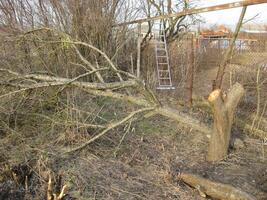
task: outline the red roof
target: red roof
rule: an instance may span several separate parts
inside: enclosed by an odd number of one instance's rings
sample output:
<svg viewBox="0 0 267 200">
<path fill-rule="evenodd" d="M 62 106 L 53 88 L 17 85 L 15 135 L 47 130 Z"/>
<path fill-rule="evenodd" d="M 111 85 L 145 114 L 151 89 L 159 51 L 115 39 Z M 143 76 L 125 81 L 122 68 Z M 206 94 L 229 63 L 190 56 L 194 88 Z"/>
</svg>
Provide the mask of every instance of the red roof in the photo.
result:
<svg viewBox="0 0 267 200">
<path fill-rule="evenodd" d="M 201 36 L 206 37 L 225 37 L 229 36 L 230 32 L 230 30 L 223 25 L 218 26 L 216 29 L 212 30 L 212 29 L 205 30 L 201 32 L 200 33 Z"/>
</svg>

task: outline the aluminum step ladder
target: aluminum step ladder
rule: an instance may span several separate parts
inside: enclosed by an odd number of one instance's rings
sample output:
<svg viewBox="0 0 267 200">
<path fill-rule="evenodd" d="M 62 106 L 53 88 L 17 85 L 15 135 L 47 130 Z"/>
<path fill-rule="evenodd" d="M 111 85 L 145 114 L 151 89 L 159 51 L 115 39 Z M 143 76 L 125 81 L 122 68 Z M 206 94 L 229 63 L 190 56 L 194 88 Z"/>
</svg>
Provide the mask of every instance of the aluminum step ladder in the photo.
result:
<svg viewBox="0 0 267 200">
<path fill-rule="evenodd" d="M 162 23 L 158 24 L 160 28 L 158 32 L 159 33 L 154 33 L 155 49 L 156 61 L 157 71 L 158 85 L 156 89 L 162 90 L 166 90 L 175 89 L 175 87 L 173 87 L 171 74 L 170 67 L 169 55 L 168 53 L 166 37 L 164 29 L 163 31 L 161 30 L 162 24 L 160 24 Z"/>
</svg>

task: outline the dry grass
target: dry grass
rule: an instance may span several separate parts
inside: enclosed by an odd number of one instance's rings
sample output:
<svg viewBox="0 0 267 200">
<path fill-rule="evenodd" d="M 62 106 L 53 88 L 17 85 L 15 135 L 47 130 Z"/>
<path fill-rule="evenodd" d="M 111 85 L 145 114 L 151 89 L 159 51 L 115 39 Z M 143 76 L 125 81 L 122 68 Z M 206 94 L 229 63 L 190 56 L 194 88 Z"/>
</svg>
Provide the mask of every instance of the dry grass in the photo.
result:
<svg viewBox="0 0 267 200">
<path fill-rule="evenodd" d="M 243 149 L 231 149 L 228 158 L 216 165 L 212 165 L 206 162 L 205 158 L 208 141 L 205 135 L 160 117 L 154 117 L 149 120 L 142 118 L 111 131 L 82 150 L 66 156 L 62 153 L 87 141 L 98 133 L 98 129 L 90 128 L 88 124 L 101 124 L 120 119 L 136 108 L 108 98 L 101 98 L 86 94 L 78 90 L 67 88 L 55 88 L 36 91 L 35 90 L 1 100 L 0 105 L 0 121 L 1 125 L 0 134 L 0 199 L 45 199 L 47 190 L 48 174 L 52 173 L 57 194 L 64 184 L 69 185 L 69 192 L 65 199 L 169 199 L 197 200 L 201 199 L 198 192 L 175 178 L 180 171 L 191 171 L 205 177 L 230 184 L 254 195 L 261 200 L 266 199 L 267 192 L 266 187 L 266 146 L 258 140 L 250 140 Z M 209 87 L 215 70 L 200 72 L 195 90 L 204 96 L 210 92 Z M 184 107 L 180 111 L 188 112 L 207 124 L 211 124 L 211 118 L 208 113 L 197 108 L 190 110 Z M 80 72 L 72 67 L 68 59 L 57 66 L 62 70 L 68 67 L 71 77 Z M 162 95 L 166 97 L 168 103 L 175 107 L 178 99 L 171 100 L 169 93 L 177 93 L 181 99 L 182 94 L 175 91 L 167 92 Z M 61 76 L 69 74 L 54 69 L 55 61 L 45 60 L 50 63 L 50 71 Z M 155 80 L 151 75 L 153 71 L 153 62 L 147 70 L 151 85 L 155 84 Z M 233 132 L 235 137 L 246 137 L 240 129 L 234 128 Z M 186 71 L 177 74 L 176 81 L 184 82 L 178 78 L 184 76 Z M 13 67 L 22 67 L 19 56 Z M 2 87 L 0 93 L 5 94 L 7 89 Z M 185 69 L 184 63 L 177 71 Z M 238 71 L 238 77 L 242 76 L 243 71 Z M 3 75 L 2 80 L 10 78 Z M 45 58 L 53 56 L 44 54 Z M 44 49 L 40 53 L 50 51 Z M 187 61 L 184 54 L 183 62 Z M 154 59 L 151 55 L 149 62 Z M 243 105 L 242 110 L 248 107 Z M 68 54 L 62 54 L 69 58 Z M 37 67 L 41 63 L 36 63 Z M 29 73 L 32 69 L 27 69 Z"/>
<path fill-rule="evenodd" d="M 81 142 L 89 136 L 80 137 L 80 133 L 56 133 L 49 134 L 44 131 L 35 137 L 24 138 L 22 143 L 10 136 L 1 138 L 2 147 L 1 152 L 4 158 L 1 162 L 2 169 L 5 164 L 11 167 L 2 171 L 1 175 L 2 179 L 0 189 L 2 195 L 9 191 L 9 199 L 16 198 L 21 199 L 25 196 L 29 199 L 36 199 L 45 198 L 48 172 L 52 171 L 58 188 L 65 184 L 69 185 L 70 190 L 65 199 L 189 199 L 201 199 L 197 191 L 187 186 L 175 178 L 180 171 L 190 171 L 218 181 L 228 183 L 240 188 L 264 200 L 267 194 L 264 185 L 267 181 L 265 167 L 267 161 L 263 154 L 263 148 L 265 152 L 267 147 L 252 143 L 248 143 L 244 149 L 231 150 L 229 157 L 224 161 L 216 165 L 209 165 L 205 160 L 207 141 L 206 136 L 186 128 L 180 128 L 175 123 L 154 116 L 151 120 L 140 120 L 131 124 L 131 128 L 123 127 L 117 129 L 89 146 L 81 152 L 68 156 L 61 156 L 60 153 L 67 145 Z M 14 171 L 14 167 L 20 170 L 17 175 L 22 178 L 17 180 L 9 174 Z M 28 191 L 25 190 L 25 178 L 28 174 Z M 130 130 L 121 142 L 120 141 L 126 130 Z M 12 141 L 17 143 L 7 146 Z M 13 194 L 10 193 L 13 187 Z M 64 142 L 60 138 L 64 137 Z"/>
</svg>

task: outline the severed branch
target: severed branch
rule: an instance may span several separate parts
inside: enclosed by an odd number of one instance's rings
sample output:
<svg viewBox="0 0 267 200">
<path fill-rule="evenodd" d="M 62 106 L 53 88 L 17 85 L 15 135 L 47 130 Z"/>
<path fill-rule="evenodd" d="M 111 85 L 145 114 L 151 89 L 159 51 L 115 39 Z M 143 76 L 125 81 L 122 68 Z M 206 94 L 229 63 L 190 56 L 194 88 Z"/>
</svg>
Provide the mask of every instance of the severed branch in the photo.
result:
<svg viewBox="0 0 267 200">
<path fill-rule="evenodd" d="M 222 200 L 256 200 L 256 198 L 245 192 L 241 190 L 230 185 L 216 182 L 200 177 L 200 176 L 189 173 L 181 173 L 178 178 L 185 182 L 187 184 L 197 189 L 201 195 L 202 196 L 208 195 L 210 197 Z"/>
<path fill-rule="evenodd" d="M 55 124 L 62 125 L 66 125 L 70 126 L 71 125 L 76 125 L 76 127 L 81 128 L 95 128 L 95 129 L 99 128 L 103 128 L 107 127 L 105 125 L 95 124 L 90 124 L 86 123 L 82 122 L 84 123 L 77 121 L 64 121 L 66 122 L 56 121 L 56 120 L 52 118 L 42 114 L 32 113 L 20 113 L 20 114 L 28 116 L 30 115 L 43 118 L 44 119 L 48 120 L 54 123 Z"/>
<path fill-rule="evenodd" d="M 99 71 L 102 71 L 108 69 L 106 68 L 100 68 L 84 74 L 80 75 L 75 78 L 71 79 L 56 77 L 38 74 L 31 74 L 23 76 L 17 73 L 10 70 L 0 69 L 0 71 L 5 71 L 19 77 L 23 77 L 25 80 L 34 79 L 32 80 L 44 81 L 44 82 L 27 85 L 23 84 L 13 84 L 2 82 L 0 85 L 9 85 L 14 87 L 16 86 L 22 89 L 20 89 L 0 96 L 0 98 L 13 95 L 22 92 L 29 90 L 47 87 L 56 86 L 64 86 L 71 85 L 79 88 L 88 89 L 102 90 L 113 89 L 113 90 L 119 88 L 119 89 L 129 87 L 138 87 L 139 83 L 135 80 L 131 80 L 119 82 L 103 83 L 88 82 L 84 82 L 76 81 L 86 76 L 88 76 Z"/>
<path fill-rule="evenodd" d="M 97 96 L 109 97 L 115 99 L 121 100 L 125 102 L 129 102 L 133 104 L 148 108 L 149 107 L 156 107 L 154 114 L 159 114 L 172 119 L 183 124 L 188 125 L 206 134 L 210 134 L 210 128 L 205 125 L 200 123 L 198 120 L 194 119 L 188 115 L 179 112 L 179 111 L 172 109 L 168 107 L 163 107 L 160 103 L 156 98 L 152 91 L 151 91 L 140 83 L 138 80 L 132 80 L 120 82 L 104 83 L 96 83 L 75 81 L 73 80 L 77 78 L 71 79 L 55 77 L 44 75 L 32 74 L 22 76 L 26 78 L 45 82 L 42 82 L 30 85 L 19 85 L 22 89 L 10 92 L 1 96 L 0 97 L 1 98 L 5 97 L 29 90 L 47 87 L 58 86 L 62 86 L 68 85 L 76 87 L 90 94 Z M 124 87 L 133 87 L 141 89 L 140 93 L 144 94 L 145 98 L 137 97 L 112 91 L 109 89 L 120 88 Z M 15 75 L 15 72 L 11 71 L 9 72 Z"/>
<path fill-rule="evenodd" d="M 108 56 L 102 51 L 92 45 L 89 44 L 84 42 L 77 41 L 75 42 L 71 41 L 67 41 L 67 43 L 73 44 L 76 45 L 80 45 L 85 46 L 92 49 L 100 54 L 104 57 L 111 67 L 112 70 L 116 73 L 120 80 L 121 81 L 123 81 L 123 79 L 121 75 L 118 71 L 116 67 Z M 66 42 L 65 40 L 64 42 Z"/>
<path fill-rule="evenodd" d="M 104 135 L 109 131 L 125 123 L 131 119 L 136 115 L 141 113 L 151 111 L 155 109 L 154 107 L 148 107 L 150 108 L 146 108 L 140 109 L 129 114 L 128 116 L 117 122 L 109 124 L 106 129 L 105 129 L 97 135 L 92 138 L 83 144 L 75 148 L 68 151 L 64 152 L 64 154 L 67 154 L 75 152 L 81 150 L 96 140 Z"/>
<path fill-rule="evenodd" d="M 48 186 L 47 191 L 47 200 L 63 200 L 63 199 L 65 196 L 68 188 L 67 185 L 64 185 L 61 190 L 59 195 L 57 195 L 57 194 L 53 192 L 53 184 L 51 174 L 49 174 Z"/>
<path fill-rule="evenodd" d="M 166 106 L 162 106 L 164 107 L 159 107 L 156 109 L 154 114 L 159 114 L 166 117 L 174 120 L 184 125 L 186 125 L 192 127 L 192 128 L 201 132 L 207 135 L 208 136 L 210 136 L 211 132 L 211 131 L 210 127 L 206 126 L 206 125 L 201 123 L 199 120 L 195 119 L 188 115 L 184 113 L 182 113 L 177 110 L 170 108 Z"/>
<path fill-rule="evenodd" d="M 132 81 L 117 82 L 105 84 L 93 83 L 75 82 L 63 81 L 60 81 L 56 82 L 50 82 L 38 83 L 30 85 L 19 84 L 16 86 L 22 88 L 22 89 L 17 90 L 1 95 L 0 98 L 1 98 L 14 95 L 18 93 L 19 93 L 34 89 L 38 89 L 47 87 L 58 86 L 65 86 L 69 84 L 70 85 L 85 89 L 101 90 L 108 89 L 113 89 L 113 90 L 117 88 L 122 89 L 120 88 L 132 87 L 137 85 L 136 82 Z M 1 85 L 10 85 L 10 84 L 1 83 L 0 84 Z M 11 85 L 13 86 L 15 86 L 16 85 Z"/>
<path fill-rule="evenodd" d="M 81 61 L 85 63 L 86 66 L 90 67 L 91 70 L 95 71 L 96 69 L 89 61 L 84 58 L 78 49 L 74 44 L 73 46 L 77 54 L 81 60 Z M 103 78 L 99 72 L 96 72 L 96 75 L 100 82 L 103 83 L 105 82 Z"/>
</svg>

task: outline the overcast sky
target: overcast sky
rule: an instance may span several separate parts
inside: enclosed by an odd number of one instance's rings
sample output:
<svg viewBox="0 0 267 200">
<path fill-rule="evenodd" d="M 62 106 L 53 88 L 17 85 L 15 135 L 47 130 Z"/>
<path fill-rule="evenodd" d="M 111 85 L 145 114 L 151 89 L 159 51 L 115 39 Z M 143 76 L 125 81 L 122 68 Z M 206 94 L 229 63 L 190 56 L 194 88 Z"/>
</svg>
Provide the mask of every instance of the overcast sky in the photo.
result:
<svg viewBox="0 0 267 200">
<path fill-rule="evenodd" d="M 237 22 L 242 9 L 243 8 L 234 8 L 236 9 L 231 9 L 206 13 L 201 14 L 206 20 L 208 23 L 217 24 L 222 24 L 233 25 Z M 260 15 L 253 21 L 256 23 L 263 23 L 267 24 L 267 3 L 263 4 L 251 6 L 248 7 L 245 19 L 248 19 L 258 14 Z M 240 0 L 201 0 L 200 6 L 199 7 L 216 5 L 225 3 L 229 3 L 238 1 Z"/>
</svg>

